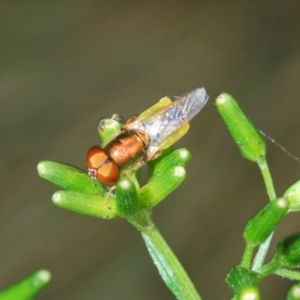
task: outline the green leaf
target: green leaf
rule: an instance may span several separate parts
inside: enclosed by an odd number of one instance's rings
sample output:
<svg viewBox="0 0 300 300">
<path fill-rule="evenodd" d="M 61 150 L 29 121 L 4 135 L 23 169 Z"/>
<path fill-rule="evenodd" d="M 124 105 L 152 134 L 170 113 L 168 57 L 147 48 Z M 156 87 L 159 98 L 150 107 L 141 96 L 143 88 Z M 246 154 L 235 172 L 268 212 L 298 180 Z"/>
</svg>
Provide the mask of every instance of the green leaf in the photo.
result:
<svg viewBox="0 0 300 300">
<path fill-rule="evenodd" d="M 246 299 L 257 300 L 261 299 L 260 293 L 257 282 L 257 274 L 252 271 L 248 270 L 239 266 L 235 266 L 237 267 L 232 268 L 226 278 L 226 281 L 229 287 L 233 290 L 234 294 L 239 298 L 236 299 Z"/>
<path fill-rule="evenodd" d="M 101 218 L 110 219 L 115 217 L 119 215 L 117 211 L 116 204 L 114 197 L 112 196 L 107 199 L 107 206 L 105 203 L 105 197 L 100 195 L 93 195 L 76 192 L 70 191 L 58 191 L 53 195 L 52 199 L 55 204 L 60 207 L 76 212 L 92 216 Z"/>
<path fill-rule="evenodd" d="M 266 145 L 263 137 L 240 107 L 236 101 L 230 94 L 223 93 L 217 97 L 216 101 L 216 105 L 219 112 L 222 118 L 230 132 L 234 140 L 241 152 L 243 156 L 253 162 L 257 162 L 266 156 Z"/>
<path fill-rule="evenodd" d="M 117 182 L 116 189 L 116 204 L 118 213 L 124 217 L 129 218 L 133 216 L 139 209 L 140 207 L 140 203 L 138 199 L 138 195 L 135 184 L 131 181 L 127 179 L 122 179 Z"/>
<path fill-rule="evenodd" d="M 287 200 L 283 198 L 279 198 L 270 202 L 266 205 L 252 218 L 248 222 L 245 228 L 243 235 L 246 241 L 251 244 L 256 246 L 260 244 L 265 241 L 268 237 L 274 230 L 285 215 L 288 209 L 289 205 Z"/>
<path fill-rule="evenodd" d="M 173 293 L 177 299 L 184 300 L 201 300 L 201 299 L 196 290 L 185 271 L 170 248 L 160 234 L 154 225 L 151 227 L 146 228 L 142 231 L 142 235 L 145 242 L 147 248 L 152 258 L 154 263 L 158 270 L 160 275 L 168 287 Z"/>
<path fill-rule="evenodd" d="M 105 195 L 106 191 L 102 184 L 97 180 L 92 179 L 86 172 L 78 168 L 68 165 L 61 163 L 50 161 L 42 161 L 37 165 L 38 172 L 41 177 L 69 191 L 80 192 L 93 195 L 99 194 L 100 195 Z"/>
<path fill-rule="evenodd" d="M 298 211 L 300 210 L 300 180 L 299 180 L 289 187 L 284 194 L 284 198 L 286 198 L 289 202 L 289 212 L 293 212 Z"/>
<path fill-rule="evenodd" d="M 278 243 L 276 256 L 277 255 L 278 256 L 282 265 L 289 268 L 296 268 L 300 267 L 300 233 L 295 233 L 283 239 Z"/>
<path fill-rule="evenodd" d="M 47 285 L 51 278 L 51 274 L 46 270 L 39 270 L 30 275 L 4 290 L 4 291 L 0 292 L 0 300 L 27 300 L 33 298 L 37 294 Z"/>
</svg>

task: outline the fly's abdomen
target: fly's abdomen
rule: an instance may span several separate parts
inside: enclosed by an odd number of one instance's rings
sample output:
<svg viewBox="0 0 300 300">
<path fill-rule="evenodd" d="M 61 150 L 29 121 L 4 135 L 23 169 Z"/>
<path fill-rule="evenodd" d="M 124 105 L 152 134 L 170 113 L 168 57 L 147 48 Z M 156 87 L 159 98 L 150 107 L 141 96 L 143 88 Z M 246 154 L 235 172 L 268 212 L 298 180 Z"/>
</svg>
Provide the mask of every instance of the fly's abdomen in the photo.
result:
<svg viewBox="0 0 300 300">
<path fill-rule="evenodd" d="M 134 169 L 137 164 L 143 164 L 143 160 L 145 156 L 146 150 L 146 146 L 140 136 L 134 131 L 127 131 L 122 133 L 109 143 L 105 148 L 108 152 L 110 156 L 117 164 L 120 168 L 124 170 L 129 169 Z"/>
</svg>

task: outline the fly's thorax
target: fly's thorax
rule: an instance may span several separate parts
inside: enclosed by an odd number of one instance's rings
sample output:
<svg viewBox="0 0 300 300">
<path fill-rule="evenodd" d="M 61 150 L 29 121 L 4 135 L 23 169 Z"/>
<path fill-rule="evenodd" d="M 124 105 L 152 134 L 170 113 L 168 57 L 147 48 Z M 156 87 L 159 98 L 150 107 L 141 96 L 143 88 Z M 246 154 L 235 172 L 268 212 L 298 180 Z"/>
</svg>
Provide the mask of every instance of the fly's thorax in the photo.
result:
<svg viewBox="0 0 300 300">
<path fill-rule="evenodd" d="M 140 131 L 124 131 L 111 141 L 110 143 L 106 145 L 105 149 L 109 154 L 112 159 L 116 162 L 118 166 L 124 170 L 131 169 L 135 169 L 142 165 L 145 157 L 146 157 L 146 150 L 149 143 L 149 137 L 147 133 Z"/>
</svg>

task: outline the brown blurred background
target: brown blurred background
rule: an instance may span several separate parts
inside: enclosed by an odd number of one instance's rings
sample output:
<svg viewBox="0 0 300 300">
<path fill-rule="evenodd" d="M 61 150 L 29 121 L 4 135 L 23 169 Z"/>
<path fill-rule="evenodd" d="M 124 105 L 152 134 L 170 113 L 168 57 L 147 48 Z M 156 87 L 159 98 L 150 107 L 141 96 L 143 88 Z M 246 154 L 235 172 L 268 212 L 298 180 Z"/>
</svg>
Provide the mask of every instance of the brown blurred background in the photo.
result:
<svg viewBox="0 0 300 300">
<path fill-rule="evenodd" d="M 204 86 L 211 98 L 210 102 L 192 122 L 190 131 L 177 145 L 188 147 L 194 156 L 187 167 L 188 178 L 173 194 L 154 210 L 154 221 L 183 264 L 204 299 L 230 299 L 231 293 L 223 281 L 229 269 L 240 261 L 244 245 L 242 234 L 246 221 L 268 200 L 258 167 L 242 158 L 214 107 L 214 99 L 222 90 L 233 94 L 257 126 L 296 155 L 300 156 L 299 130 L 300 126 L 300 1 L 110 1 L 1 1 L 0 18 L 0 203 L 0 289 L 39 268 L 48 268 L 54 279 L 37 299 L 175 299 L 161 280 L 149 257 L 139 233 L 122 219 L 107 221 L 73 213 L 54 206 L 50 199 L 57 187 L 39 178 L 36 171 L 37 162 L 46 159 L 57 160 L 85 168 L 85 155 L 89 147 L 99 143 L 96 127 L 99 119 L 117 112 L 126 117 L 139 113 L 165 95 L 180 95 L 197 87 Z M 300 166 L 277 147 L 268 142 L 268 157 L 278 196 L 282 194 L 290 184 L 300 178 Z M 291 282 L 273 276 L 261 283 L 264 299 L 284 299 Z M 280 237 L 300 230 L 300 214 L 291 214 L 285 219 L 276 233 L 271 253 Z"/>
</svg>

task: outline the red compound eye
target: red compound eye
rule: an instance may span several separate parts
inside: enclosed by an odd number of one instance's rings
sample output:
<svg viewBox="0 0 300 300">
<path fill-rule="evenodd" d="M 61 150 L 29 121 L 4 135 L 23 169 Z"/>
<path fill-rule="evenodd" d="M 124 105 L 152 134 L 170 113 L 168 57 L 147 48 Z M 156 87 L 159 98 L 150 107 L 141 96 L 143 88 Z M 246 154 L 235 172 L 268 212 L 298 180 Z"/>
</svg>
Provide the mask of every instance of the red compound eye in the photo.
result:
<svg viewBox="0 0 300 300">
<path fill-rule="evenodd" d="M 92 147 L 88 152 L 86 157 L 89 174 L 91 177 L 96 178 L 100 181 L 106 184 L 110 184 L 114 183 L 118 180 L 119 176 L 119 169 L 116 163 L 112 160 L 107 152 L 103 149 L 99 147 Z"/>
</svg>

